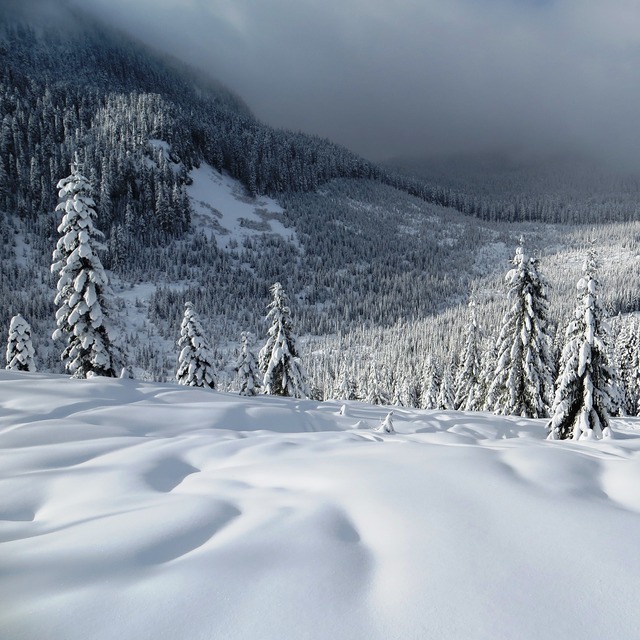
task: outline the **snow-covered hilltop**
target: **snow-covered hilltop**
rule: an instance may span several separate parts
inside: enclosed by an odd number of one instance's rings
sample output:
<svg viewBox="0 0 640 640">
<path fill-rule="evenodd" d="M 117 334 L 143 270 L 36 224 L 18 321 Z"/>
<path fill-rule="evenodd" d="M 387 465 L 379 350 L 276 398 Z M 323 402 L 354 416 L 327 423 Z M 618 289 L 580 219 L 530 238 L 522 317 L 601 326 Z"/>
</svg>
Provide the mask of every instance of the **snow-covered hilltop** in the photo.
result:
<svg viewBox="0 0 640 640">
<path fill-rule="evenodd" d="M 199 389 L 115 379 L 71 380 L 63 376 L 1 371 L 0 388 L 0 636 L 14 640 L 206 639 L 379 639 L 436 638 L 443 640 L 574 638 L 636 639 L 640 618 L 636 595 L 640 580 L 637 540 L 640 535 L 640 421 L 613 419 L 614 440 L 576 443 L 545 441 L 544 421 L 497 417 L 488 414 L 394 409 L 392 435 L 380 429 L 389 409 L 355 402 L 317 402 L 268 397 L 243 397 Z"/>
</svg>

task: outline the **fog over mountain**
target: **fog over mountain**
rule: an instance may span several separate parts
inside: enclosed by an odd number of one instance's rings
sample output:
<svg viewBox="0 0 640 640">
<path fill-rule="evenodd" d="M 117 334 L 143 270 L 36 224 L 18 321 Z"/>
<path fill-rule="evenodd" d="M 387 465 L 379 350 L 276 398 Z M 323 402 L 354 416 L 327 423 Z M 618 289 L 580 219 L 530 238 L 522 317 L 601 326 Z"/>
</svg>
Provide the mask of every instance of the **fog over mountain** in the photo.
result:
<svg viewBox="0 0 640 640">
<path fill-rule="evenodd" d="M 617 163 L 640 165 L 640 130 L 635 123 L 640 107 L 640 32 L 637 27 L 640 10 L 636 0 L 612 0 L 606 3 L 586 3 L 579 0 L 297 0 L 71 0 L 142 39 L 212 74 L 238 93 L 261 119 L 273 125 L 324 135 L 374 160 L 401 155 L 425 155 L 503 149 L 520 154 L 544 154 L 578 150 L 592 152 Z"/>
</svg>

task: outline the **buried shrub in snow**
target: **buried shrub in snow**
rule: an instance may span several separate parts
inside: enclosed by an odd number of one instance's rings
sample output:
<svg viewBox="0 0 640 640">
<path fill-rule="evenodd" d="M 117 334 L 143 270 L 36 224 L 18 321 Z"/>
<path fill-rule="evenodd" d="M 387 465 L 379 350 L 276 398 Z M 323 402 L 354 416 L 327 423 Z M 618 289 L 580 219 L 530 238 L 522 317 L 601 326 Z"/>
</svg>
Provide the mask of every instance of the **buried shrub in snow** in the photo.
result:
<svg viewBox="0 0 640 640">
<path fill-rule="evenodd" d="M 381 423 L 377 431 L 388 433 L 395 433 L 392 417 L 393 415 L 393 410 L 387 414 L 385 418 Z"/>
</svg>

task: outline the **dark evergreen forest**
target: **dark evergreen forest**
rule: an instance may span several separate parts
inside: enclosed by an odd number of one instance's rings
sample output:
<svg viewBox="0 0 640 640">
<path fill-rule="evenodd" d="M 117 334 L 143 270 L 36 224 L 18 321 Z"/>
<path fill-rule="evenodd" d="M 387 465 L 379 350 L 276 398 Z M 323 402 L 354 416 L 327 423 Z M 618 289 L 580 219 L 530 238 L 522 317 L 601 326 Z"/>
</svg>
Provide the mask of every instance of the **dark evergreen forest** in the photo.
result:
<svg viewBox="0 0 640 640">
<path fill-rule="evenodd" d="M 60 371 L 59 353 L 50 338 L 54 324 L 53 282 L 48 270 L 57 237 L 57 182 L 67 174 L 76 155 L 93 187 L 98 226 L 107 237 L 103 261 L 117 290 L 122 338 L 132 367 L 140 376 L 168 380 L 175 372 L 177 340 L 185 302 L 192 300 L 211 339 L 220 388 L 233 385 L 229 367 L 242 332 L 249 331 L 262 340 L 270 286 L 279 280 L 290 295 L 294 322 L 318 397 L 328 397 L 347 387 L 363 399 L 373 393 L 404 404 L 422 402 L 433 379 L 455 381 L 463 337 L 468 327 L 468 300 L 475 299 L 482 360 L 489 366 L 505 305 L 504 278 L 520 236 L 550 281 L 550 326 L 558 358 L 563 327 L 572 313 L 582 251 L 594 238 L 602 253 L 603 296 L 610 316 L 638 311 L 640 179 L 571 161 L 531 168 L 497 163 L 398 161 L 382 168 L 325 139 L 267 126 L 254 118 L 246 105 L 218 83 L 99 24 L 78 11 L 66 9 L 51 22 L 34 22 L 2 7 L 0 13 L 0 321 L 4 336 L 11 317 L 19 312 L 31 323 L 39 368 Z M 270 194 L 284 207 L 281 219 L 294 241 L 268 232 L 224 245 L 219 236 L 197 232 L 192 223 L 193 209 L 188 193 L 192 170 L 204 163 L 240 181 L 246 199 Z M 636 327 L 623 316 L 614 323 L 630 343 Z M 139 299 L 125 293 L 145 289 Z"/>
</svg>

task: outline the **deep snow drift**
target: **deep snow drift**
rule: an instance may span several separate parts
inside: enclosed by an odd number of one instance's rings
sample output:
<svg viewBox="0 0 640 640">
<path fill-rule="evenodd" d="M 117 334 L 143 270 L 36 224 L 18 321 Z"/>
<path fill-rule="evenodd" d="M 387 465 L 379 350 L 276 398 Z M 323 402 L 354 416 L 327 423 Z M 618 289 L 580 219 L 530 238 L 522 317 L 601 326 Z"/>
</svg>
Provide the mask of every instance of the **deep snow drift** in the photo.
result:
<svg viewBox="0 0 640 640">
<path fill-rule="evenodd" d="M 595 443 L 546 442 L 542 421 L 500 418 L 488 415 L 394 409 L 394 435 L 376 431 L 389 409 L 357 403 L 299 401 L 264 397 L 249 399 L 216 392 L 127 380 L 70 380 L 63 376 L 0 372 L 0 637 L 14 640 L 211 639 L 475 639 L 638 638 L 640 574 L 640 421 L 614 420 L 615 440 Z"/>
</svg>

